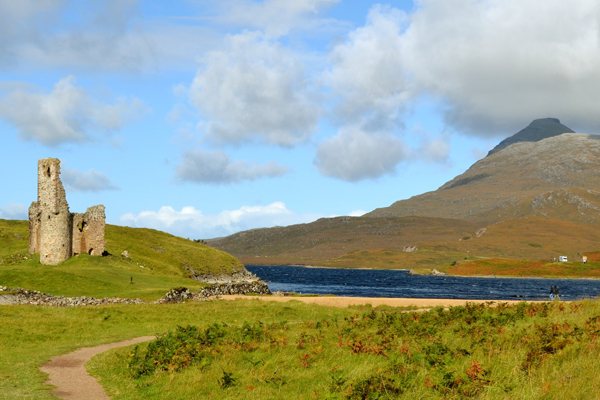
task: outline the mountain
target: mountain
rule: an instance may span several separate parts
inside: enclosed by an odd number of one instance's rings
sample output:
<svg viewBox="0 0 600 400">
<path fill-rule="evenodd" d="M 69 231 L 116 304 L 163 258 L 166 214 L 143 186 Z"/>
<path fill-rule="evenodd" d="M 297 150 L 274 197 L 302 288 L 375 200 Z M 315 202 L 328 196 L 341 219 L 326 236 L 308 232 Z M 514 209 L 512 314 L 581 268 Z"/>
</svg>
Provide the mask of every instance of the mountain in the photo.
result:
<svg viewBox="0 0 600 400">
<path fill-rule="evenodd" d="M 600 136 L 574 133 L 555 135 L 557 131 L 565 129 L 556 119 L 535 120 L 528 128 L 502 142 L 484 158 L 473 165 L 465 172 L 434 191 L 396 202 L 388 207 L 377 209 L 365 215 L 371 217 L 424 216 L 457 218 L 489 224 L 509 219 L 531 216 L 545 216 L 586 223 L 600 222 Z M 545 136 L 539 129 L 544 126 L 552 127 Z M 505 143 L 514 142 L 499 149 Z"/>
<path fill-rule="evenodd" d="M 555 118 L 546 118 L 544 119 L 539 119 L 535 120 L 528 126 L 514 135 L 503 140 L 495 147 L 489 151 L 488 156 L 501 150 L 517 142 L 536 142 L 551 137 L 560 135 L 564 133 L 574 133 L 574 131 L 567 127 L 561 124 L 559 120 Z"/>
<path fill-rule="evenodd" d="M 317 220 L 313 223 L 248 231 L 209 241 L 209 245 L 231 253 L 247 264 L 311 264 L 336 267 L 417 267 L 421 265 L 446 265 L 450 262 L 475 257 L 551 258 L 563 253 L 573 258 L 579 253 L 600 249 L 600 237 L 596 233 L 600 219 L 600 136 L 576 133 L 553 118 L 534 120 L 529 126 L 502 142 L 466 171 L 434 191 L 422 194 L 373 211 L 360 218 L 342 217 Z"/>
</svg>

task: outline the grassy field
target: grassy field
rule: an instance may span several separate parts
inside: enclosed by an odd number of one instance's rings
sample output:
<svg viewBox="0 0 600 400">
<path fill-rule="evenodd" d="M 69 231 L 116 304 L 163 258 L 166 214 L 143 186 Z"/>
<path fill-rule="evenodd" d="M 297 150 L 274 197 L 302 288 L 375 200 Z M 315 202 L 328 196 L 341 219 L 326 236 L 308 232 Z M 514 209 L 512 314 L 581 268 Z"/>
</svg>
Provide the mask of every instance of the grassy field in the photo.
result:
<svg viewBox="0 0 600 400">
<path fill-rule="evenodd" d="M 600 368 L 600 305 L 597 301 L 540 303 L 490 308 L 484 304 L 418 313 L 404 313 L 397 309 L 361 307 L 337 309 L 298 303 L 270 303 L 253 300 L 238 300 L 168 305 L 114 306 L 87 308 L 63 308 L 20 306 L 0 306 L 0 399 L 52 399 L 37 367 L 53 355 L 70 352 L 76 348 L 144 335 L 160 334 L 160 339 L 134 347 L 113 350 L 96 356 L 86 365 L 115 399 L 421 399 L 427 398 L 526 399 L 587 399 L 600 397 L 600 384 L 596 376 Z"/>
<path fill-rule="evenodd" d="M 511 276 L 515 277 L 526 276 L 538 276 L 562 278 L 584 277 L 589 278 L 600 278 L 600 262 L 594 261 L 586 263 L 580 262 L 556 262 L 541 260 L 537 261 L 523 260 L 516 260 L 493 258 L 495 259 L 484 259 L 468 261 L 464 261 L 453 266 L 443 269 L 445 271 L 455 275 L 471 276 L 482 275 Z"/>
<path fill-rule="evenodd" d="M 24 221 L 0 220 L 0 285 L 39 290 L 57 295 L 74 296 L 109 297 L 113 296 L 154 300 L 162 296 L 172 287 L 185 286 L 191 289 L 197 289 L 204 284 L 189 279 L 190 273 L 186 266 L 200 273 L 230 273 L 243 268 L 242 264 L 231 255 L 196 242 L 171 235 L 155 230 L 123 227 L 107 225 L 105 235 L 107 242 L 106 250 L 112 255 L 105 257 L 96 257 L 85 255 L 74 257 L 56 266 L 44 266 L 39 263 L 39 255 L 28 255 L 28 223 Z M 131 258 L 121 257 L 124 250 L 128 251 Z"/>
</svg>

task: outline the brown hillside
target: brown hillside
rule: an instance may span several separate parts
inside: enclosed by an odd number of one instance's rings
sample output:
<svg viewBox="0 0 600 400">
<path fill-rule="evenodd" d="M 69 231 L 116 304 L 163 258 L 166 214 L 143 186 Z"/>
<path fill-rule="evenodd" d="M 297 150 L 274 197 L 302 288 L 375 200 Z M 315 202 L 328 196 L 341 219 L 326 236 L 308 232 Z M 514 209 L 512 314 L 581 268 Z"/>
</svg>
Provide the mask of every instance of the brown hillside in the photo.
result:
<svg viewBox="0 0 600 400">
<path fill-rule="evenodd" d="M 353 251 L 383 248 L 393 249 L 401 252 L 406 247 L 422 241 L 455 241 L 466 236 L 472 236 L 482 226 L 473 222 L 440 218 L 408 217 L 369 218 L 365 217 L 338 217 L 336 218 L 323 218 L 311 223 L 280 227 L 257 229 L 242 232 L 223 238 L 208 240 L 209 245 L 236 255 L 245 264 L 317 264 L 321 265 L 329 260 Z"/>
<path fill-rule="evenodd" d="M 532 216 L 545 216 L 580 222 L 594 223 L 600 221 L 600 136 L 574 133 L 567 133 L 534 142 L 521 142 L 513 144 L 477 162 L 468 170 L 445 184 L 437 190 L 394 203 L 391 207 L 377 209 L 366 215 L 373 217 L 396 216 L 426 216 L 464 219 L 488 224 L 504 220 Z"/>
<path fill-rule="evenodd" d="M 228 251 L 237 257 L 245 264 L 276 265 L 297 264 L 344 268 L 423 269 L 437 268 L 443 271 L 457 261 L 497 258 L 536 260 L 550 260 L 561 255 L 568 256 L 571 261 L 579 260 L 581 254 L 595 251 L 600 248 L 600 232 L 597 225 L 545 217 L 537 217 L 509 220 L 485 227 L 465 221 L 447 219 L 414 217 L 394 218 L 340 217 L 332 219 L 323 219 L 310 224 L 254 230 L 211 241 L 209 245 Z M 418 248 L 407 253 L 409 245 Z"/>
</svg>

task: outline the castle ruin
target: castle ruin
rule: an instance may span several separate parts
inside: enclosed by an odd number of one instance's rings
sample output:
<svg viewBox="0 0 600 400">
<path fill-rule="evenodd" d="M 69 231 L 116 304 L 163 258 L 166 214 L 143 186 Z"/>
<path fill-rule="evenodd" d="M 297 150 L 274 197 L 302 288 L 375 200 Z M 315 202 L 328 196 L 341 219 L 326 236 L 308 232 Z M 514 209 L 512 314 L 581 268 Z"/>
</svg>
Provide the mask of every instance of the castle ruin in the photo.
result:
<svg viewBox="0 0 600 400">
<path fill-rule="evenodd" d="M 101 256 L 104 252 L 106 243 L 104 239 L 105 225 L 105 207 L 101 205 L 89 207 L 85 213 L 70 213 L 65 191 L 60 178 L 60 160 L 52 158 L 38 160 L 38 195 L 37 202 L 32 202 L 29 211 L 29 250 L 30 254 L 39 253 L 41 264 L 54 265 L 85 252 L 90 255 Z"/>
</svg>

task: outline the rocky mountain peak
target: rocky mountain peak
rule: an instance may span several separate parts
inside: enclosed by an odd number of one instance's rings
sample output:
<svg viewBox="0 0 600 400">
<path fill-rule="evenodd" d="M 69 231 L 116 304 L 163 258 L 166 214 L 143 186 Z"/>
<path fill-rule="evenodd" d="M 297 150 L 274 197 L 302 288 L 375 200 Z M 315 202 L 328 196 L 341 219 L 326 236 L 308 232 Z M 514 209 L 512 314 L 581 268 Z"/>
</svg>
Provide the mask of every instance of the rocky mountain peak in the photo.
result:
<svg viewBox="0 0 600 400">
<path fill-rule="evenodd" d="M 487 156 L 489 156 L 517 142 L 537 142 L 547 138 L 560 135 L 564 133 L 574 133 L 574 131 L 559 122 L 561 121 L 556 118 L 544 118 L 532 121 L 528 126 L 512 136 L 507 138 L 500 142 L 497 146 L 490 150 Z"/>
</svg>

